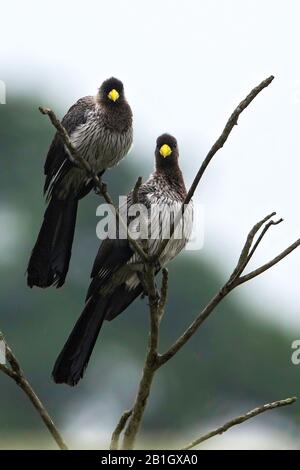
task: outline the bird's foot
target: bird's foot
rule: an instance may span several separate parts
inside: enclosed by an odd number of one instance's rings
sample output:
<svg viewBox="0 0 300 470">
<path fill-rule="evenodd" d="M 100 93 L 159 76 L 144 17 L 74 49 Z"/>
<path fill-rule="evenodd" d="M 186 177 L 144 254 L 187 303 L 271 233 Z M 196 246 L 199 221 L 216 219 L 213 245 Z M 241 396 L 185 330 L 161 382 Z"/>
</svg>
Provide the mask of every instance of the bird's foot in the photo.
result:
<svg viewBox="0 0 300 470">
<path fill-rule="evenodd" d="M 98 186 L 94 186 L 94 191 L 96 195 L 103 195 L 105 192 L 107 187 L 106 183 L 102 181 L 101 177 L 98 176 L 99 182 Z"/>
<path fill-rule="evenodd" d="M 102 195 L 102 190 L 99 190 L 101 189 L 97 186 L 95 186 L 94 189 L 95 194 L 99 196 Z"/>
</svg>

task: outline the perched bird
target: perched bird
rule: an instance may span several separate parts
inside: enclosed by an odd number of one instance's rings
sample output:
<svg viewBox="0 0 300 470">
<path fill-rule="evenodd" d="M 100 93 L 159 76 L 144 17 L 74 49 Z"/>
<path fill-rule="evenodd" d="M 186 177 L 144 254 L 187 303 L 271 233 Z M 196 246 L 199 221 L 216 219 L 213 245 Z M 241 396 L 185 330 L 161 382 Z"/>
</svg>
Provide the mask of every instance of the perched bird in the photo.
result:
<svg viewBox="0 0 300 470">
<path fill-rule="evenodd" d="M 82 378 L 104 320 L 111 320 L 121 313 L 140 295 L 144 293 L 140 280 L 143 267 L 140 257 L 135 253 L 128 240 L 119 236 L 115 239 L 105 238 L 101 244 L 91 274 L 92 280 L 88 290 L 85 307 L 56 362 L 52 373 L 55 383 L 64 383 L 74 386 Z M 169 222 L 168 213 L 178 213 L 186 196 L 186 190 L 182 174 L 178 162 L 179 153 L 176 139 L 170 135 L 165 134 L 158 137 L 155 153 L 155 171 L 144 184 L 140 186 L 138 194 L 139 204 L 145 208 L 145 213 L 148 217 L 146 224 L 148 228 L 152 223 L 150 235 L 148 229 L 148 248 L 150 254 L 155 254 L 162 241 L 162 234 L 167 232 Z M 172 237 L 167 246 L 161 255 L 156 269 L 156 273 L 180 252 L 186 244 L 192 230 L 192 203 L 185 208 L 184 216 L 178 225 L 180 231 L 176 230 L 176 237 Z M 119 210 L 123 219 L 134 205 L 134 191 L 127 195 L 127 205 Z M 131 233 L 135 230 L 133 222 L 139 219 L 129 217 L 127 221 L 130 225 Z"/>
<path fill-rule="evenodd" d="M 67 273 L 70 259 L 75 227 L 78 201 L 89 193 L 93 188 L 93 181 L 89 180 L 85 171 L 73 163 L 60 136 L 56 133 L 49 149 L 44 168 L 44 172 L 46 176 L 44 191 L 49 202 L 36 243 L 32 251 L 27 270 L 28 277 L 27 282 L 29 286 L 47 287 L 52 285 L 59 287 L 63 286 Z M 96 96 L 87 96 L 78 100 L 69 110 L 62 120 L 62 124 L 66 129 L 73 144 L 81 156 L 89 162 L 93 170 L 100 176 L 108 169 L 118 164 L 123 157 L 127 154 L 132 144 L 133 137 L 131 108 L 125 98 L 123 85 L 121 81 L 115 78 L 110 78 L 102 83 Z"/>
</svg>

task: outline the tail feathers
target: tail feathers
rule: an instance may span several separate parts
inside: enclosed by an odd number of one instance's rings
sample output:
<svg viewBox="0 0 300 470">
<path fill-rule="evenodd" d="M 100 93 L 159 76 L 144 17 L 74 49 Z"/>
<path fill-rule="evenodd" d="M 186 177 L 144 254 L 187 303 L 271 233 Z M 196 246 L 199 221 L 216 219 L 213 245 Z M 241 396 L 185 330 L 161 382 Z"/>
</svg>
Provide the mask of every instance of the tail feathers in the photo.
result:
<svg viewBox="0 0 300 470">
<path fill-rule="evenodd" d="M 104 319 L 111 320 L 119 314 L 141 294 L 142 290 L 141 285 L 129 291 L 125 284 L 122 285 L 117 287 L 111 295 L 104 297 L 96 293 L 89 299 L 81 315 L 71 333 L 66 343 L 56 361 L 52 374 L 53 378 L 56 383 L 65 383 L 72 386 L 76 385 L 83 376 L 91 355 L 97 338 L 103 323 Z"/>
<path fill-rule="evenodd" d="M 138 296 L 142 294 L 143 290 L 142 285 L 138 284 L 136 287 L 129 290 L 125 283 L 116 288 L 113 295 L 110 300 L 109 306 L 108 306 L 105 318 L 106 320 L 111 321 L 124 311 Z"/>
<path fill-rule="evenodd" d="M 56 383 L 65 383 L 71 386 L 75 386 L 82 377 L 87 366 L 104 319 L 106 310 L 107 303 L 101 299 L 96 300 L 92 297 L 87 303 L 81 315 L 56 361 L 52 374 L 53 378 Z"/>
<path fill-rule="evenodd" d="M 78 199 L 68 198 L 65 200 L 60 200 L 53 196 L 49 203 L 44 216 L 44 220 L 30 258 L 27 270 L 27 282 L 29 286 L 47 287 L 53 285 L 61 287 L 64 283 L 68 270 L 74 235 L 78 203 Z"/>
</svg>

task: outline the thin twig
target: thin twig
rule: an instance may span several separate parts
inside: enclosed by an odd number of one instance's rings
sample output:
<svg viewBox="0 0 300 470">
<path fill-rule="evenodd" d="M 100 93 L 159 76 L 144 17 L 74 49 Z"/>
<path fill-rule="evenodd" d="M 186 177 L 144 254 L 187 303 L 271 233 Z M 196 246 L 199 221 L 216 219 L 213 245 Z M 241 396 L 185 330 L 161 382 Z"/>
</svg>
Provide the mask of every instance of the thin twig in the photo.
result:
<svg viewBox="0 0 300 470">
<path fill-rule="evenodd" d="M 139 190 L 142 183 L 142 178 L 143 177 L 139 176 L 133 190 L 132 200 L 133 204 L 138 204 L 139 202 Z"/>
<path fill-rule="evenodd" d="M 256 277 L 271 268 L 282 260 L 297 248 L 300 246 L 300 239 L 298 239 L 286 249 L 283 251 L 277 256 L 271 260 L 260 267 L 243 276 L 242 275 L 239 279 L 239 285 L 248 281 Z"/>
<path fill-rule="evenodd" d="M 272 213 L 263 218 L 263 219 L 254 225 L 247 236 L 246 241 L 242 249 L 236 266 L 229 280 L 235 280 L 243 271 L 248 263 L 249 257 L 249 253 L 255 237 L 257 233 L 266 222 L 277 213 L 272 211 Z M 262 237 L 258 239 L 258 243 L 256 243 L 257 247 L 260 242 Z"/>
<path fill-rule="evenodd" d="M 119 213 L 118 209 L 115 205 L 107 190 L 107 187 L 93 170 L 90 164 L 79 153 L 72 143 L 70 138 L 66 130 L 51 109 L 47 108 L 39 107 L 40 112 L 44 115 L 47 115 L 66 146 L 71 156 L 71 161 L 77 163 L 86 172 L 87 176 L 93 180 L 95 186 L 108 204 L 115 209 L 116 222 L 119 222 L 127 235 L 130 244 L 143 261 L 146 261 L 148 257 L 138 241 L 132 238 L 128 230 L 127 224 L 123 220 Z"/>
<path fill-rule="evenodd" d="M 253 246 L 248 256 L 247 261 L 247 266 L 248 264 L 256 250 L 263 238 L 271 226 L 274 226 L 279 224 L 283 222 L 283 219 L 281 218 L 276 221 L 272 220 L 266 224 L 263 230 L 259 236 L 257 240 Z"/>
<path fill-rule="evenodd" d="M 182 208 L 171 227 L 170 234 L 170 238 L 171 238 L 187 206 L 191 200 L 204 173 L 210 162 L 216 153 L 223 147 L 235 125 L 237 125 L 240 114 L 244 111 L 262 90 L 270 85 L 274 78 L 274 76 L 270 76 L 253 89 L 247 96 L 235 109 L 228 120 L 222 133 L 210 149 L 201 166 L 192 184 L 182 205 Z M 166 248 L 170 240 L 169 238 L 164 240 L 156 254 L 154 259 L 159 259 L 160 256 Z"/>
<path fill-rule="evenodd" d="M 119 445 L 119 441 L 120 435 L 125 427 L 126 424 L 128 420 L 132 413 L 132 410 L 128 410 L 124 411 L 120 418 L 118 423 L 112 435 L 111 439 L 110 450 L 118 450 Z"/>
<path fill-rule="evenodd" d="M 32 387 L 26 378 L 16 357 L 7 343 L 3 338 L 3 336 L 1 333 L 1 339 L 5 342 L 6 352 L 6 358 L 11 368 L 11 369 L 5 365 L 1 364 L 0 367 L 0 371 L 4 372 L 8 376 L 15 381 L 15 382 L 23 391 L 27 396 L 35 408 L 54 439 L 61 450 L 69 450 L 61 435 L 45 407 L 34 391 Z"/>
<path fill-rule="evenodd" d="M 266 404 L 260 407 L 254 409 L 250 411 L 243 415 L 237 417 L 231 420 L 223 425 L 193 441 L 186 445 L 180 450 L 186 450 L 190 449 L 215 436 L 221 434 L 225 432 L 232 427 L 241 424 L 250 419 L 254 417 L 267 411 L 293 404 L 297 399 L 296 397 L 288 398 L 287 399 L 281 400 Z"/>
</svg>

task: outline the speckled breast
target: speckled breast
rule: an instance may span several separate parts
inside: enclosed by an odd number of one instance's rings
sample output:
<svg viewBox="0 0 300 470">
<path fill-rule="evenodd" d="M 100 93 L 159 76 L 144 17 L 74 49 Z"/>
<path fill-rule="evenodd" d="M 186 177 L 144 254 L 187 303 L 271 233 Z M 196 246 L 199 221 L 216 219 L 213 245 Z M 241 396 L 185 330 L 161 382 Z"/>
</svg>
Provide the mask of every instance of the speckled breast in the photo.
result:
<svg viewBox="0 0 300 470">
<path fill-rule="evenodd" d="M 119 132 L 107 127 L 99 115 L 95 115 L 95 114 L 89 118 L 86 123 L 80 126 L 71 136 L 72 141 L 83 158 L 84 158 L 89 162 L 96 172 L 98 172 L 114 166 L 127 154 L 132 144 L 133 137 L 131 128 L 123 132 Z"/>
</svg>

